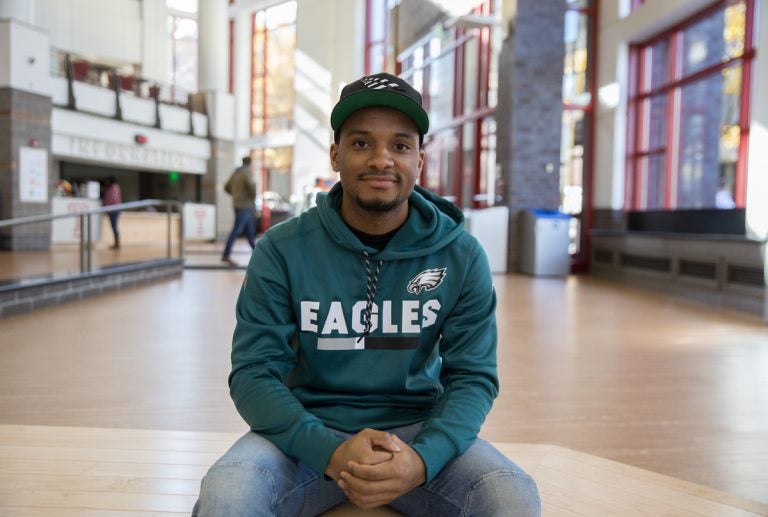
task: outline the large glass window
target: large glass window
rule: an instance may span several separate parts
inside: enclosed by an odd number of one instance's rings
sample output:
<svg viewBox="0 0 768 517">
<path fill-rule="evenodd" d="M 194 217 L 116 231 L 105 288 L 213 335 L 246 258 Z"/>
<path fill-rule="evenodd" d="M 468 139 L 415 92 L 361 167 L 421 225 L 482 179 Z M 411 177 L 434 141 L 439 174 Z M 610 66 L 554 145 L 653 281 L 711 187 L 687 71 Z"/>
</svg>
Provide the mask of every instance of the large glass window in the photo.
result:
<svg viewBox="0 0 768 517">
<path fill-rule="evenodd" d="M 258 135 L 291 129 L 293 125 L 294 87 L 294 75 L 295 71 L 294 56 L 296 41 L 296 1 L 288 1 L 254 13 L 252 19 L 252 69 L 251 92 L 251 134 Z"/>
<path fill-rule="evenodd" d="M 390 12 L 391 8 L 399 2 L 399 0 L 366 0 L 366 41 L 365 52 L 364 73 L 368 75 L 385 71 L 387 68 L 387 57 L 389 53 Z"/>
<path fill-rule="evenodd" d="M 750 68 L 754 53 L 748 28 L 753 18 L 753 0 L 731 0 L 719 2 L 673 30 L 657 36 L 633 49 L 637 83 L 630 100 L 633 120 L 632 138 L 629 144 L 627 207 L 640 210 L 744 207 L 746 139 L 749 129 L 748 111 L 749 85 L 743 71 Z"/>
<path fill-rule="evenodd" d="M 172 86 L 170 102 L 179 102 L 186 103 L 188 99 L 188 94 L 197 90 L 198 44 L 198 25 L 196 20 L 198 7 L 197 0 L 166 0 L 166 5 L 169 13 L 166 19 L 167 31 L 169 38 L 168 52 L 166 56 L 166 68 L 168 72 L 168 83 Z"/>
<path fill-rule="evenodd" d="M 400 60 L 397 64 L 401 75 L 423 93 L 425 105 L 430 117 L 430 133 L 425 143 L 428 157 L 421 182 L 429 189 L 453 201 L 462 208 L 479 208 L 493 205 L 497 202 L 496 131 L 493 115 L 497 100 L 498 76 L 496 61 L 501 42 L 500 30 L 493 21 L 499 12 L 499 0 L 484 0 L 468 3 L 475 6 L 462 13 L 477 15 L 475 19 L 488 19 L 488 26 L 464 26 L 460 21 L 450 27 L 438 24 L 406 53 L 399 56 Z"/>
<path fill-rule="evenodd" d="M 587 227 L 585 219 L 589 212 L 585 210 L 589 202 L 589 181 L 591 164 L 594 90 L 593 48 L 596 14 L 592 0 L 571 0 L 567 4 L 564 20 L 564 59 L 562 88 L 563 106 L 561 138 L 560 181 L 560 210 L 571 215 L 570 241 L 569 250 L 574 259 L 574 264 L 586 264 L 585 235 L 583 228 Z"/>
</svg>

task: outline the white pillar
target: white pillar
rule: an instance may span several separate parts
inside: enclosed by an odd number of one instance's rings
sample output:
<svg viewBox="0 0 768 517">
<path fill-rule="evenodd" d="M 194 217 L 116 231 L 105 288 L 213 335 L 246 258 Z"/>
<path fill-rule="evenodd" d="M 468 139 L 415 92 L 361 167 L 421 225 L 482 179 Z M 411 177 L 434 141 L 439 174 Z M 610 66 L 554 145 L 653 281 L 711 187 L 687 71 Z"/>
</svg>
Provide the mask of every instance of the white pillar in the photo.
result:
<svg viewBox="0 0 768 517">
<path fill-rule="evenodd" d="M 761 240 L 768 238 L 768 207 L 765 202 L 768 191 L 768 97 L 764 93 L 768 85 L 768 58 L 765 54 L 768 49 L 768 9 L 756 9 L 758 17 L 755 28 L 759 38 L 756 44 L 758 51 L 754 60 L 751 90 L 751 113 L 748 152 L 747 175 L 746 212 L 747 233 L 750 238 Z M 766 265 L 766 275 L 768 275 L 768 265 Z"/>
<path fill-rule="evenodd" d="M 11 18 L 31 24 L 34 24 L 34 2 L 30 0 L 0 0 L 0 19 L 9 19 Z"/>
<path fill-rule="evenodd" d="M 199 2 L 198 23 L 198 91 L 205 92 L 227 92 L 228 88 L 229 61 L 228 36 L 228 5 L 226 0 L 208 0 Z"/>
</svg>

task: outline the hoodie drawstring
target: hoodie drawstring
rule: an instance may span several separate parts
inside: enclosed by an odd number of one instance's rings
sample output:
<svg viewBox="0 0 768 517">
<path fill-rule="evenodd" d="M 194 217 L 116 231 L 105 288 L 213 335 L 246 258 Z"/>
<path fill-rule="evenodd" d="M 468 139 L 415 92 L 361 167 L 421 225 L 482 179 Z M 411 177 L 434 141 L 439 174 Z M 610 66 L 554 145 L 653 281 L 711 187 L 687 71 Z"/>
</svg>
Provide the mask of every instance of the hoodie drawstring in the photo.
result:
<svg viewBox="0 0 768 517">
<path fill-rule="evenodd" d="M 378 284 L 379 276 L 383 262 L 379 260 L 376 263 L 375 269 L 372 269 L 371 258 L 368 252 L 364 250 L 363 251 L 365 261 L 366 277 L 366 292 L 367 296 L 365 314 L 365 326 L 363 335 L 359 337 L 358 342 L 362 341 L 365 337 L 369 335 L 372 327 L 372 308 Z"/>
</svg>

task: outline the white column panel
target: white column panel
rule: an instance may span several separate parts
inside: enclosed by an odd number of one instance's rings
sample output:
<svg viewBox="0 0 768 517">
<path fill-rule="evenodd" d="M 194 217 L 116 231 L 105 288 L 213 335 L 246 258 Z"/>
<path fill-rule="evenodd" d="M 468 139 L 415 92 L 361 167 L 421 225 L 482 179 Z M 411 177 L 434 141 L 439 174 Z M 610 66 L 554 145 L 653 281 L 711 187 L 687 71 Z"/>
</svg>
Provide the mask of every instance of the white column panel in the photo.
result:
<svg viewBox="0 0 768 517">
<path fill-rule="evenodd" d="M 141 48 L 142 56 L 142 76 L 147 79 L 159 82 L 168 82 L 169 72 L 167 67 L 169 47 L 169 35 L 167 29 L 167 19 L 168 11 L 165 5 L 165 0 L 142 0 L 141 4 L 142 20 Z"/>
<path fill-rule="evenodd" d="M 51 96 L 50 57 L 48 32 L 17 19 L 0 20 L 0 87 L 8 87 L 45 96 Z"/>
<path fill-rule="evenodd" d="M 34 24 L 34 2 L 31 0 L 0 0 L 0 19 L 13 19 Z"/>
<path fill-rule="evenodd" d="M 198 91 L 226 92 L 228 88 L 228 29 L 228 10 L 226 0 L 208 0 L 198 2 L 198 43 Z"/>
<path fill-rule="evenodd" d="M 751 91 L 751 114 L 748 150 L 746 215 L 748 237 L 763 240 L 768 238 L 768 184 L 768 95 L 764 92 L 768 91 L 768 22 L 768 2 L 756 0 L 757 7 L 756 33 L 759 39 L 756 43 L 758 49 L 754 63 Z M 768 268 L 768 255 L 765 262 Z"/>
</svg>

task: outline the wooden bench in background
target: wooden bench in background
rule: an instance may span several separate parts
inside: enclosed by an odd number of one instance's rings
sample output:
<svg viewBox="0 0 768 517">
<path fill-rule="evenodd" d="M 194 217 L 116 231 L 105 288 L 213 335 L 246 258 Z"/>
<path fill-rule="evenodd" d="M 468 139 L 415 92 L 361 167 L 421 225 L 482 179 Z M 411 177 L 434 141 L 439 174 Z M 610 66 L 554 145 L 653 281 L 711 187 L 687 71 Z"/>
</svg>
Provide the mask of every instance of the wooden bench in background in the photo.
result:
<svg viewBox="0 0 768 517">
<path fill-rule="evenodd" d="M 240 435 L 225 433 L 8 425 L 0 425 L 0 515 L 17 517 L 188 516 L 198 494 L 200 480 L 210 466 Z M 544 516 L 685 516 L 768 516 L 768 505 L 554 445 L 516 444 L 495 444 L 500 450 L 515 460 L 537 480 L 542 498 Z M 324 517 L 379 517 L 400 515 L 386 508 L 362 513 L 349 504 L 326 513 Z"/>
</svg>

